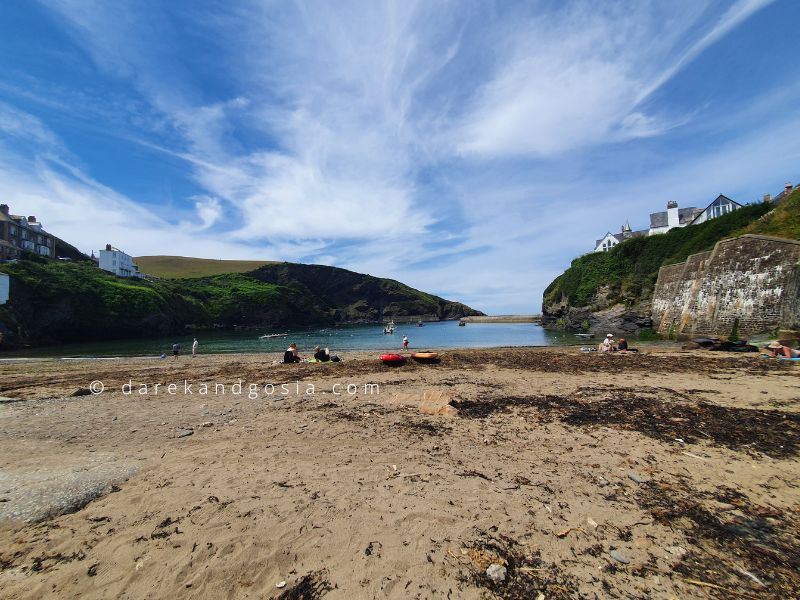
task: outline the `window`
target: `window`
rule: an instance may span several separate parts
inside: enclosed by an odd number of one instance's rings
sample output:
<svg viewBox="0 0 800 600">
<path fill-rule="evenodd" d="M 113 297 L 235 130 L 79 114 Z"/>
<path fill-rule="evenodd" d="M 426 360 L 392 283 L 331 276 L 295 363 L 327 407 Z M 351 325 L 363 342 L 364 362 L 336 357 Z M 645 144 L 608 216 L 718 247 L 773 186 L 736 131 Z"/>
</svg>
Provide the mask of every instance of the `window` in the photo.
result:
<svg viewBox="0 0 800 600">
<path fill-rule="evenodd" d="M 18 231 L 18 228 L 14 225 L 10 225 L 10 234 L 13 235 L 17 235 Z"/>
<path fill-rule="evenodd" d="M 116 266 L 116 260 L 112 260 L 112 266 Z"/>
</svg>

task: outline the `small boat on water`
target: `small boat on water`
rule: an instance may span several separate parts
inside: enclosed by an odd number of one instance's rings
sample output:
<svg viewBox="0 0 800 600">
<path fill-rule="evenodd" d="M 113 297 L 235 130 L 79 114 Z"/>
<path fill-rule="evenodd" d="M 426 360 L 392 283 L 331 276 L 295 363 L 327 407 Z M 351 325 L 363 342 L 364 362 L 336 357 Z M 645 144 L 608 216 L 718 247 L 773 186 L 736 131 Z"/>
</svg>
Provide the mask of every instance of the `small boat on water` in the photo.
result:
<svg viewBox="0 0 800 600">
<path fill-rule="evenodd" d="M 395 329 L 395 326 L 393 320 L 391 320 L 385 325 L 383 333 L 386 334 L 393 334 Z"/>
<path fill-rule="evenodd" d="M 423 327 L 424 325 L 423 321 L 419 320 L 421 321 L 418 321 L 417 326 L 419 327 Z"/>
<path fill-rule="evenodd" d="M 289 333 L 277 333 L 273 334 L 266 334 L 259 337 L 259 339 L 266 339 L 282 337 L 287 337 Z"/>
<path fill-rule="evenodd" d="M 459 321 L 458 324 L 459 327 L 463 327 L 466 326 L 466 322 L 464 321 Z"/>
</svg>

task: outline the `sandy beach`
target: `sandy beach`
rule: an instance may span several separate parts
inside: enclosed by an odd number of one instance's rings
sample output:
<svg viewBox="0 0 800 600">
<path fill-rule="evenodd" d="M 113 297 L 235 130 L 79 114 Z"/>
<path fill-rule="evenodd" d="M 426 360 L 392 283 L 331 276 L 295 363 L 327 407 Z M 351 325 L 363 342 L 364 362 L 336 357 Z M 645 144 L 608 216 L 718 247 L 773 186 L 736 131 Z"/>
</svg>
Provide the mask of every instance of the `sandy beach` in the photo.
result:
<svg viewBox="0 0 800 600">
<path fill-rule="evenodd" d="M 445 351 L 439 363 L 386 367 L 368 353 L 346 354 L 339 364 L 273 365 L 278 355 L 231 355 L 103 361 L 36 360 L 0 362 L 0 578 L 3 598 L 606 598 L 790 598 L 800 593 L 800 364 L 736 355 L 653 346 L 636 355 L 581 354 L 576 348 Z M 91 382 L 102 382 L 102 394 L 90 393 Z"/>
</svg>

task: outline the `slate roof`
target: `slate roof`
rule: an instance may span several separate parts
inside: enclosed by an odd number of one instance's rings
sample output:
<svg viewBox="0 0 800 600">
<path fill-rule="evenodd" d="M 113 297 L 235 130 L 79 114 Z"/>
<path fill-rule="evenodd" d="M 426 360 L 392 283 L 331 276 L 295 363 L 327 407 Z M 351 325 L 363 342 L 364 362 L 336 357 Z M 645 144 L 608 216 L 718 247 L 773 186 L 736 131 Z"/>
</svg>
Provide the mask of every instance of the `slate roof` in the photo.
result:
<svg viewBox="0 0 800 600">
<path fill-rule="evenodd" d="M 690 207 L 686 208 L 678 208 L 679 224 L 688 224 L 697 216 L 703 212 L 703 210 L 695 207 Z M 668 225 L 668 211 L 661 211 L 663 212 L 651 213 L 650 216 L 650 227 L 651 229 L 669 226 Z"/>
</svg>

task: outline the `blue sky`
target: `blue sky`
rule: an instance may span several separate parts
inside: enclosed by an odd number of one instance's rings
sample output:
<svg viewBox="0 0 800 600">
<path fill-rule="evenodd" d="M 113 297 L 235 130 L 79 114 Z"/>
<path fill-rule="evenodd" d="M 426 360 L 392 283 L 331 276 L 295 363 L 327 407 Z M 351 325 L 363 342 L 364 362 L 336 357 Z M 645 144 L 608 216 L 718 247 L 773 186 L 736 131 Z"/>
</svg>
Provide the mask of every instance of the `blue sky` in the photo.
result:
<svg viewBox="0 0 800 600">
<path fill-rule="evenodd" d="M 704 206 L 721 192 L 741 202 L 753 202 L 800 178 L 800 46 L 796 42 L 800 4 L 794 0 L 575 2 L 405 2 L 171 1 L 10 0 L 0 3 L 0 196 L 17 214 L 35 214 L 49 230 L 88 252 L 110 242 L 134 255 L 161 254 L 324 263 L 393 278 L 491 313 L 538 312 L 544 287 L 575 257 L 591 249 L 595 240 L 629 219 L 634 228 L 647 227 L 647 215 L 676 199 L 681 206 Z"/>
</svg>

